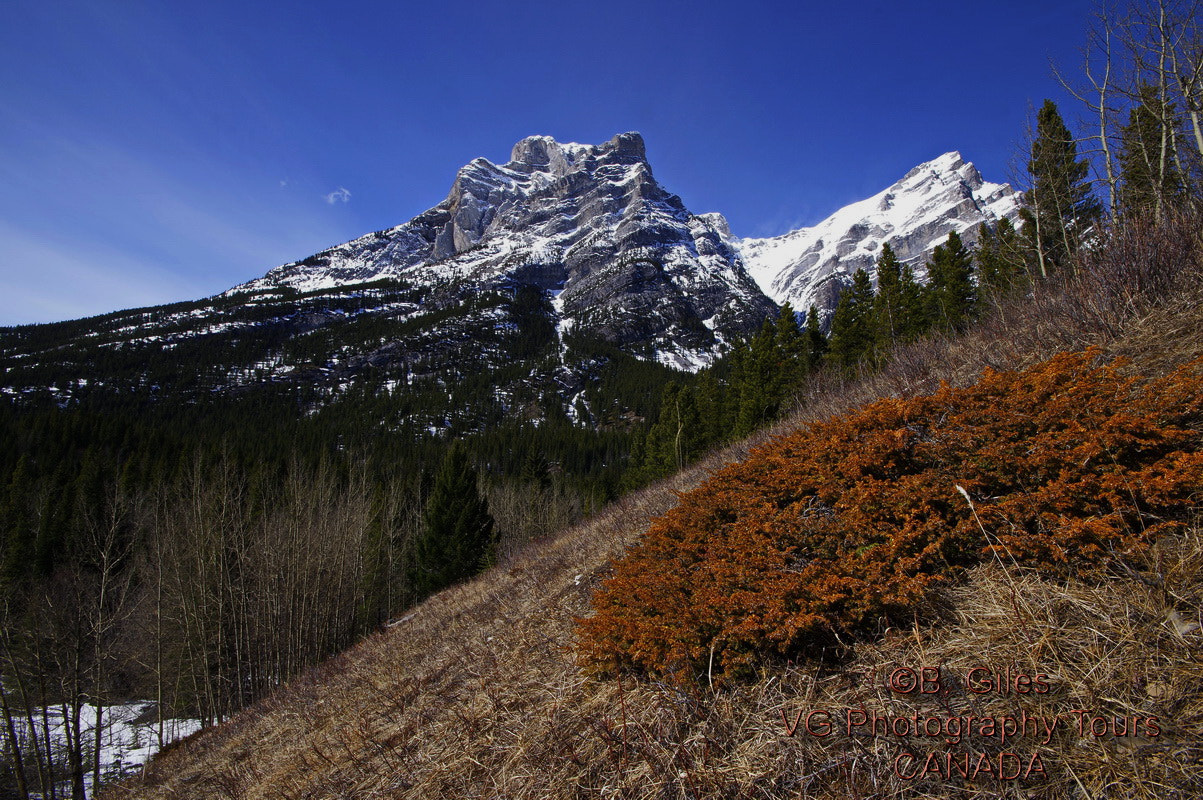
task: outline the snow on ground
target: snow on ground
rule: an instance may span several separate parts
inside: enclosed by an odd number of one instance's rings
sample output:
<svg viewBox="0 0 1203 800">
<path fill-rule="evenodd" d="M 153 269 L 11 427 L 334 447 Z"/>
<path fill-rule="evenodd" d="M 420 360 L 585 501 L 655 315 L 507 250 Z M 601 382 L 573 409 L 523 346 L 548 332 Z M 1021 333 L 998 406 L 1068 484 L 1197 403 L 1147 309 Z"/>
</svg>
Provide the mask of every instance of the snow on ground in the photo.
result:
<svg viewBox="0 0 1203 800">
<path fill-rule="evenodd" d="M 701 350 L 695 350 L 683 347 L 672 347 L 655 350 L 654 360 L 668 367 L 688 372 L 695 373 L 704 368 L 710 366 L 714 359 L 714 354 L 710 352 Z"/>
<path fill-rule="evenodd" d="M 559 352 L 559 360 L 561 364 L 565 364 L 566 353 L 567 347 L 564 340 L 565 336 L 573 327 L 575 320 L 564 316 L 563 288 L 551 291 L 551 303 L 555 317 L 556 330 Z"/>
<path fill-rule="evenodd" d="M 104 707 L 101 719 L 101 769 L 102 783 L 133 774 L 160 749 L 160 725 L 156 718 L 154 702 L 135 701 L 129 703 Z M 49 731 L 50 749 L 59 763 L 66 763 L 65 751 L 67 736 L 62 709 L 53 707 L 46 710 L 33 712 L 33 731 L 27 717 L 15 715 L 13 720 L 23 753 L 45 752 L 45 732 Z M 200 721 L 191 719 L 164 719 L 162 723 L 162 746 L 200 730 Z M 96 725 L 96 708 L 86 705 L 82 713 L 81 725 L 86 764 L 92 763 Z M 92 796 L 93 774 L 90 769 L 85 777 L 87 795 Z M 0 751 L 7 752 L 8 742 L 5 736 Z M 69 785 L 62 797 L 71 795 Z"/>
<path fill-rule="evenodd" d="M 587 400 L 584 399 L 585 392 L 583 390 L 578 392 L 566 402 L 565 409 L 567 415 L 571 422 L 578 425 L 588 424 L 591 421 L 588 415 L 589 409 Z M 584 417 L 578 409 L 578 403 L 582 405 L 587 413 Z"/>
</svg>

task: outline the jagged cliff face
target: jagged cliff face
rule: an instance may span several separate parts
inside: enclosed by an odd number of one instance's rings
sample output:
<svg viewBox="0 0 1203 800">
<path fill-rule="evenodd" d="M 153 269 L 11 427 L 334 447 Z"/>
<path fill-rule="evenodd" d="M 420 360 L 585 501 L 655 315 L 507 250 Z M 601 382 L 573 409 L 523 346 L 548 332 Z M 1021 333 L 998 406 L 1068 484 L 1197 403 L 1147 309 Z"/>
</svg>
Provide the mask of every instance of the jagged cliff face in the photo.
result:
<svg viewBox="0 0 1203 800">
<path fill-rule="evenodd" d="M 778 303 L 789 302 L 802 312 L 813 304 L 823 311 L 833 310 L 840 288 L 850 283 L 853 272 L 864 267 L 875 279 L 875 261 L 887 241 L 901 260 L 912 265 L 919 277 L 925 276 L 924 265 L 932 250 L 944 242 L 950 232 L 958 232 L 969 245 L 976 242 L 978 228 L 983 222 L 992 225 L 1004 218 L 1017 219 L 1020 197 L 1009 185 L 985 182 L 974 164 L 964 161 L 958 152 L 950 152 L 915 168 L 895 184 L 868 199 L 846 206 L 816 225 L 771 238 L 740 240 L 732 243 L 739 249 L 747 268 L 764 292 Z"/>
<path fill-rule="evenodd" d="M 446 200 L 403 225 L 363 237 L 269 272 L 265 277 L 231 290 L 235 293 L 285 287 L 309 291 L 392 277 L 417 285 L 474 285 L 486 288 L 517 284 L 533 285 L 553 294 L 558 327 L 585 329 L 613 343 L 671 365 L 694 368 L 710 361 L 728 339 L 753 331 L 775 308 L 743 268 L 721 215 L 695 215 L 654 180 L 641 135 L 626 132 L 599 146 L 559 143 L 548 137 L 529 137 L 515 145 L 509 162 L 498 166 L 481 157 L 460 169 Z"/>
</svg>

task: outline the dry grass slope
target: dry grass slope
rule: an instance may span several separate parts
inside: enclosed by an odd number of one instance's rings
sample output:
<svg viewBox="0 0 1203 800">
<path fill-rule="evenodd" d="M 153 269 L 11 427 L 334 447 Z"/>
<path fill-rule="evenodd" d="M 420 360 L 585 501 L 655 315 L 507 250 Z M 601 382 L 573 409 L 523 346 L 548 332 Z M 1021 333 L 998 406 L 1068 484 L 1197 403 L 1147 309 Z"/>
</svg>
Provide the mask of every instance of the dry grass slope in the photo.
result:
<svg viewBox="0 0 1203 800">
<path fill-rule="evenodd" d="M 601 681 L 585 678 L 575 664 L 572 617 L 589 613 L 589 595 L 614 559 L 684 492 L 722 464 L 742 457 L 751 441 L 631 497 L 468 583 L 434 596 L 401 621 L 282 689 L 272 698 L 158 757 L 142 780 L 111 788 L 110 798 L 633 798 L 930 797 L 1183 798 L 1203 796 L 1203 536 L 1199 530 L 1162 542 L 1128 575 L 1091 583 L 1059 582 L 995 563 L 974 569 L 966 583 L 932 598 L 923 623 L 889 631 L 872 641 L 848 642 L 852 656 L 840 667 L 811 663 L 763 668 L 751 681 L 732 688 L 686 690 L 643 677 Z M 1097 258 L 1089 278 L 1039 290 L 1033 302 L 1005 305 L 969 336 L 900 350 L 892 368 L 858 383 L 812 387 L 801 413 L 778 432 L 878 397 L 929 392 L 942 380 L 964 386 L 985 367 L 1014 370 L 1060 352 L 1095 345 L 1133 359 L 1135 370 L 1154 375 L 1203 354 L 1198 226 L 1136 230 Z M 885 714 L 1063 715 L 1047 744 L 1027 737 L 1014 750 L 1042 755 L 1048 778 L 1026 782 L 927 775 L 907 781 L 895 774 L 894 759 L 904 751 L 919 755 L 901 763 L 906 774 L 926 752 L 963 750 L 928 738 L 785 735 L 800 710 L 863 708 Z M 1037 696 L 971 694 L 951 677 L 973 667 L 1045 674 L 1051 692 Z M 886 691 L 881 678 L 898 666 L 941 665 L 950 694 L 924 702 Z M 1078 735 L 1073 709 L 1160 720 L 1159 735 Z M 968 748 L 993 754 L 1008 748 L 979 736 Z"/>
</svg>

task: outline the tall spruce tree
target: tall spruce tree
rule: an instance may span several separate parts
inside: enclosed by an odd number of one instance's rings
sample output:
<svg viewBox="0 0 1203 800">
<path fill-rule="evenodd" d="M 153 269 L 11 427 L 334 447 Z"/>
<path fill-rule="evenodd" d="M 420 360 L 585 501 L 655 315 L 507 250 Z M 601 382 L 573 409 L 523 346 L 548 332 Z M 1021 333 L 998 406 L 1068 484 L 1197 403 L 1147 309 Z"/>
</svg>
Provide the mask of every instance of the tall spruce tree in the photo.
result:
<svg viewBox="0 0 1203 800">
<path fill-rule="evenodd" d="M 804 334 L 804 346 L 808 372 L 814 371 L 820 365 L 828 350 L 828 338 L 823 332 L 819 321 L 817 308 L 811 304 L 807 313 Z"/>
<path fill-rule="evenodd" d="M 745 370 L 750 359 L 749 344 L 742 338 L 736 340 L 726 358 L 726 391 L 721 394 L 718 410 L 724 435 L 734 434 L 740 416 L 741 398 Z"/>
<path fill-rule="evenodd" d="M 739 382 L 739 409 L 734 428 L 736 436 L 745 436 L 775 417 L 780 403 L 778 377 L 780 368 L 776 343 L 776 326 L 773 320 L 766 318 L 760 330 L 752 340 L 743 363 L 743 367 Z"/>
<path fill-rule="evenodd" d="M 391 609 L 390 585 L 391 545 L 387 530 L 386 498 L 382 487 L 377 486 L 372 489 L 372 513 L 364 537 L 362 555 L 362 572 L 358 594 L 357 617 L 357 629 L 367 630 L 384 621 Z"/>
<path fill-rule="evenodd" d="M 908 266 L 902 264 L 889 243 L 884 243 L 877 261 L 877 292 L 874 301 L 874 350 L 878 356 L 891 346 L 912 340 L 921 332 L 922 317 L 921 290 Z"/>
<path fill-rule="evenodd" d="M 917 280 L 910 265 L 903 264 L 900 285 L 902 327 L 900 332 L 902 340 L 906 342 L 912 341 L 925 334 L 929 326 L 926 317 L 925 307 L 926 287 Z"/>
<path fill-rule="evenodd" d="M 725 400 L 723 387 L 712 368 L 706 368 L 699 371 L 694 388 L 694 397 L 699 418 L 699 440 L 705 448 L 724 440 L 730 430 L 724 425 L 723 412 Z"/>
<path fill-rule="evenodd" d="M 1159 220 L 1167 210 L 1180 207 L 1187 198 L 1185 183 L 1173 156 L 1173 143 L 1180 124 L 1174 105 L 1161 99 L 1155 86 L 1143 84 L 1139 90 L 1140 103 L 1130 110 L 1128 123 L 1120 131 L 1121 147 L 1118 158 L 1120 166 L 1118 200 L 1120 213 L 1128 217 L 1149 215 Z"/>
<path fill-rule="evenodd" d="M 1037 125 L 1028 166 L 1031 184 L 1025 198 L 1028 204 L 1023 213 L 1025 238 L 1031 251 L 1035 269 L 1042 277 L 1066 265 L 1091 227 L 1101 218 L 1102 207 L 1093 195 L 1087 176 L 1089 168 L 1087 160 L 1078 158 L 1076 143 L 1053 101 L 1046 99 L 1037 116 Z"/>
<path fill-rule="evenodd" d="M 870 277 L 864 269 L 858 269 L 853 276 L 852 285 L 841 292 L 831 323 L 828 358 L 839 368 L 850 374 L 863 359 L 870 354 L 874 341 L 873 311 L 874 295 Z"/>
<path fill-rule="evenodd" d="M 410 588 L 416 597 L 424 597 L 478 573 L 488 564 L 494 542 L 494 522 L 485 499 L 479 494 L 477 474 L 465 447 L 457 441 L 447 452 L 437 473 L 432 491 L 424 510 L 422 531 L 415 541 L 409 570 Z"/>
<path fill-rule="evenodd" d="M 658 419 L 649 430 L 643 447 L 642 480 L 649 480 L 671 474 L 681 469 L 697 457 L 707 444 L 705 426 L 698 410 L 698 403 L 692 388 L 671 381 L 665 385 L 661 395 Z"/>
<path fill-rule="evenodd" d="M 877 297 L 873 299 L 873 333 L 875 337 L 873 348 L 878 356 L 905 337 L 908 325 L 906 304 L 902 286 L 902 263 L 894 253 L 888 241 L 882 245 L 882 254 L 877 256 Z"/>
<path fill-rule="evenodd" d="M 974 255 L 980 293 L 984 297 L 997 297 L 1007 294 L 1023 285 L 1025 280 L 1023 250 L 1020 237 L 1010 220 L 1004 217 L 992 228 L 984 222 L 980 225 L 977 250 Z"/>
<path fill-rule="evenodd" d="M 945 243 L 936 247 L 928 267 L 928 284 L 929 318 L 935 326 L 958 330 L 963 328 L 973 316 L 976 292 L 972 279 L 973 266 L 972 255 L 965 247 L 959 235 L 954 230 L 949 235 Z"/>
<path fill-rule="evenodd" d="M 27 456 L 22 454 L 16 468 L 10 477 L 8 484 L 0 489 L 0 526 L 0 542 L 3 546 L 0 556 L 0 597 L 9 586 L 14 585 L 29 572 L 34 553 L 34 533 L 27 508 L 33 485 Z"/>
<path fill-rule="evenodd" d="M 797 315 L 790 303 L 786 302 L 782 306 L 776 322 L 775 348 L 778 365 L 774 382 L 774 395 L 779 405 L 799 385 L 804 378 L 808 368 L 803 333 L 798 324 Z"/>
</svg>

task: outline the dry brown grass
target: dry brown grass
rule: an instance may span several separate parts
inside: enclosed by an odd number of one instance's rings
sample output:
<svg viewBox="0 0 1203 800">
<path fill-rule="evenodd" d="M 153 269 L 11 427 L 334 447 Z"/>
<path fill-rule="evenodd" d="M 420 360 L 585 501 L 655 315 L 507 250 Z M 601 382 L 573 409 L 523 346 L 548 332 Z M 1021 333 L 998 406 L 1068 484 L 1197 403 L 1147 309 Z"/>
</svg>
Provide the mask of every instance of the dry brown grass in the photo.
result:
<svg viewBox="0 0 1203 800">
<path fill-rule="evenodd" d="M 1096 586 L 1062 585 L 994 565 L 979 569 L 967 584 L 937 599 L 942 607 L 931 624 L 887 632 L 873 643 L 858 643 L 843 668 L 782 664 L 737 690 L 687 692 L 643 679 L 601 682 L 580 678 L 569 650 L 570 614 L 586 609 L 588 581 L 575 582 L 575 557 L 594 552 L 593 536 L 612 546 L 605 533 L 584 525 L 549 554 L 556 568 L 533 571 L 526 564 L 438 596 L 414 617 L 295 684 L 268 703 L 158 759 L 147 781 L 116 794 L 136 797 L 321 798 L 617 797 L 642 798 L 911 797 L 1192 797 L 1203 791 L 1203 533 L 1166 541 L 1137 574 Z M 828 709 L 838 716 L 851 707 L 888 715 L 1008 717 L 1020 711 L 1061 721 L 1051 742 L 1029 735 L 1008 748 L 981 736 L 954 746 L 923 738 L 786 735 L 784 722 L 807 710 Z M 894 773 L 898 753 L 934 751 L 1040 754 L 1048 780 L 1027 782 L 903 780 Z M 954 678 L 975 667 L 1047 676 L 1049 695 L 973 696 L 958 688 Z M 1110 715 L 1156 716 L 1159 736 L 1078 736 L 1075 708 Z M 898 667 L 941 666 L 950 696 L 915 701 L 887 690 L 883 679 Z"/>
<path fill-rule="evenodd" d="M 1160 545 L 1148 560 L 1099 585 L 1058 584 L 1001 564 L 978 568 L 964 585 L 939 596 L 910 630 L 887 630 L 872 641 L 848 642 L 844 660 L 764 665 L 759 678 L 736 688 L 684 690 L 635 676 L 612 682 L 584 678 L 575 663 L 572 617 L 589 612 L 589 596 L 609 562 L 710 470 L 745 453 L 753 440 L 713 455 L 707 462 L 620 501 L 597 516 L 534 546 L 479 578 L 430 598 L 396 624 L 302 677 L 262 703 L 156 758 L 143 779 L 112 788 L 110 798 L 655 798 L 910 797 L 1189 798 L 1203 795 L 1203 537 L 1196 531 Z M 971 335 L 900 350 L 893 367 L 857 384 L 832 383 L 809 390 L 806 410 L 776 429 L 782 431 L 885 394 L 924 392 L 941 380 L 965 384 L 984 367 L 1022 367 L 1062 350 L 1099 345 L 1134 358 L 1136 368 L 1150 374 L 1203 353 L 1203 315 L 1194 299 L 1197 272 L 1180 262 L 1174 285 L 1158 289 L 1166 303 L 1078 284 L 1038 293 L 1035 302 L 1007 304 Z M 1028 783 L 933 779 L 904 781 L 893 772 L 898 752 L 957 749 L 922 738 L 785 735 L 784 719 L 810 709 L 861 708 L 892 714 L 1006 716 L 1019 711 L 1064 718 L 1049 743 L 1021 739 L 1014 751 L 1041 754 L 1049 778 Z M 977 666 L 1046 675 L 1052 692 L 1038 696 L 969 695 L 950 678 Z M 1158 717 L 1163 726 L 1158 736 L 1078 736 L 1072 709 Z M 910 700 L 886 689 L 882 678 L 897 667 L 942 666 L 950 694 L 938 700 Z M 968 749 L 993 753 L 1006 748 L 979 736 Z"/>
</svg>

